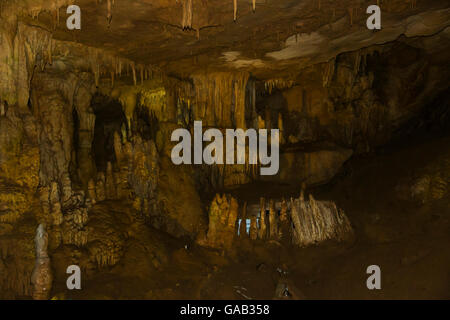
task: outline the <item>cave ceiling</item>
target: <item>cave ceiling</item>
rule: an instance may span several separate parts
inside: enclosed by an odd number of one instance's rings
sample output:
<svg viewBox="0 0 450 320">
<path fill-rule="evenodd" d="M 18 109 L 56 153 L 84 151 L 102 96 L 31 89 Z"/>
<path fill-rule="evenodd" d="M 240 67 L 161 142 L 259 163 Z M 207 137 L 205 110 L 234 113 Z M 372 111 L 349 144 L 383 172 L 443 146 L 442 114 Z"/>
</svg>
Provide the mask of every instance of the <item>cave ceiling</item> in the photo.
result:
<svg viewBox="0 0 450 320">
<path fill-rule="evenodd" d="M 366 8 L 372 2 L 360 0 L 256 0 L 254 12 L 252 0 L 236 1 L 236 18 L 233 0 L 192 0 L 192 20 L 189 27 L 183 27 L 183 0 L 177 0 L 80 0 L 73 2 L 81 8 L 81 30 L 70 31 L 66 27 L 66 6 L 72 2 L 64 0 L 54 1 L 5 1 L 2 6 L 12 5 L 23 10 L 21 17 L 28 24 L 39 26 L 52 33 L 53 39 L 79 43 L 90 47 L 101 48 L 140 64 L 156 66 L 170 75 L 183 78 L 200 71 L 247 71 L 259 79 L 278 77 L 294 77 L 302 68 L 329 60 L 341 53 L 384 44 L 399 39 L 411 39 L 424 38 L 439 34 L 445 37 L 444 49 L 448 46 L 450 11 L 447 1 L 423 1 L 401 0 L 378 1 L 383 11 L 382 30 L 374 31 L 366 29 Z M 420 46 L 426 46 L 421 41 Z"/>
</svg>

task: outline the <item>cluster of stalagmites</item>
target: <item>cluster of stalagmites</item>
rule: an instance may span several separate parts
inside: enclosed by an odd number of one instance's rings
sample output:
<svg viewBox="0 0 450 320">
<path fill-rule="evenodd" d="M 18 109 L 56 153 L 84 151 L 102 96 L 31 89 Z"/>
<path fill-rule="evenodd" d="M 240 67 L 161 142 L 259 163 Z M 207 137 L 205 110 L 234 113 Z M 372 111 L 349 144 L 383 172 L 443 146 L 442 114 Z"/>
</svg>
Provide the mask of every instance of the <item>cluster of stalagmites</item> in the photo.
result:
<svg viewBox="0 0 450 320">
<path fill-rule="evenodd" d="M 343 211 L 337 208 L 334 202 L 315 200 L 313 196 L 309 194 L 309 200 L 304 200 L 303 191 L 298 199 L 291 199 L 289 203 L 283 199 L 280 203 L 272 199 L 267 201 L 262 197 L 260 201 L 259 212 L 248 212 L 246 202 L 241 209 L 236 199 L 229 195 L 221 195 L 217 194 L 213 200 L 209 209 L 209 228 L 205 239 L 199 242 L 204 245 L 216 248 L 230 248 L 234 240 L 238 238 L 249 238 L 253 240 L 274 240 L 301 246 L 307 246 L 328 240 L 343 241 L 350 238 L 353 232 L 350 222 Z M 250 220 L 249 229 L 246 223 Z"/>
<path fill-rule="evenodd" d="M 310 193 L 309 200 L 304 200 L 303 191 L 299 198 L 295 200 L 291 199 L 291 216 L 293 224 L 293 242 L 301 246 L 305 246 L 327 240 L 333 239 L 338 241 L 342 241 L 348 238 L 353 232 L 349 220 L 342 210 L 337 208 L 335 202 L 323 201 L 316 201 Z"/>
</svg>

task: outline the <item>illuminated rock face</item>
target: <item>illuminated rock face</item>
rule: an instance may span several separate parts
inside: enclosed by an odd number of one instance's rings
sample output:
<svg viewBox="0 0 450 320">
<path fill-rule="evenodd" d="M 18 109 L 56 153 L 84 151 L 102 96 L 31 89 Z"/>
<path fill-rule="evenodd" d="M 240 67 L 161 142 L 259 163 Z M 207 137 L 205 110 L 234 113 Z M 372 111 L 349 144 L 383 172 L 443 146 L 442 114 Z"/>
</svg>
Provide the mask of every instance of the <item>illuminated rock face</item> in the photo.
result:
<svg viewBox="0 0 450 320">
<path fill-rule="evenodd" d="M 343 211 L 337 208 L 335 203 L 331 202 L 326 202 L 316 201 L 311 194 L 308 201 L 303 199 L 303 192 L 299 199 L 291 200 L 291 213 L 294 229 L 292 233 L 294 243 L 300 246 L 306 246 L 319 243 L 328 240 L 333 240 L 342 241 L 350 238 L 353 234 L 353 230 L 347 217 Z"/>
</svg>

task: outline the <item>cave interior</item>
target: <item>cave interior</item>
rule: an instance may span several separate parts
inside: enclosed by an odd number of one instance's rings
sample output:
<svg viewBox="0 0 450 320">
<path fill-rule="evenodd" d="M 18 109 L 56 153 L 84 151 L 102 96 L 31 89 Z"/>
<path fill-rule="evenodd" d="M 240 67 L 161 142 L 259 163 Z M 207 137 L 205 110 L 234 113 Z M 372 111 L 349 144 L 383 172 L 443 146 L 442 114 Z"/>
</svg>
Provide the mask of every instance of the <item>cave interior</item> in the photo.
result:
<svg viewBox="0 0 450 320">
<path fill-rule="evenodd" d="M 0 0 L 0 299 L 450 299 L 450 2 L 437 0 L 99 0 Z M 245 148 L 245 164 L 175 164 L 171 156 L 176 144 L 171 133 L 180 128 L 193 134 L 195 121 L 202 121 L 203 130 L 251 129 L 279 131 L 279 170 L 273 175 L 261 175 L 262 162 L 250 163 L 250 150 Z M 366 7 L 376 3 L 381 9 L 381 30 L 368 30 Z M 377 265 L 382 273 L 382 290 L 368 290 L 367 267 Z M 69 30 L 67 8 L 75 3 L 80 9 L 81 28 Z M 67 288 L 68 266 L 80 268 L 82 289 Z M 268 147 L 276 143 L 271 136 Z"/>
</svg>

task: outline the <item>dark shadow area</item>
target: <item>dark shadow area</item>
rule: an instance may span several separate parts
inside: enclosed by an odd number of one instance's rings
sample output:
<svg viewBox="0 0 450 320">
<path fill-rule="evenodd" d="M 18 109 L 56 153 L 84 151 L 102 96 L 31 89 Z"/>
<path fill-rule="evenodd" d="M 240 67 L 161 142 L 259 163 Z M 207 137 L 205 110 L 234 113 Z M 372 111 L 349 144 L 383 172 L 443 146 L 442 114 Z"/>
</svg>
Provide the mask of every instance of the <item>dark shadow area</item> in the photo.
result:
<svg viewBox="0 0 450 320">
<path fill-rule="evenodd" d="M 107 162 L 115 163 L 114 142 L 114 132 L 120 132 L 125 125 L 126 127 L 126 119 L 119 102 L 107 98 L 100 95 L 95 95 L 92 100 L 92 107 L 96 116 L 93 145 L 92 146 L 93 154 L 96 166 L 98 171 L 105 171 L 106 169 Z"/>
</svg>

